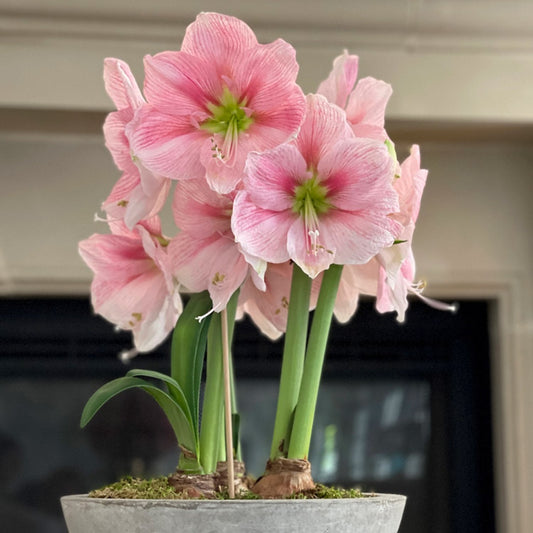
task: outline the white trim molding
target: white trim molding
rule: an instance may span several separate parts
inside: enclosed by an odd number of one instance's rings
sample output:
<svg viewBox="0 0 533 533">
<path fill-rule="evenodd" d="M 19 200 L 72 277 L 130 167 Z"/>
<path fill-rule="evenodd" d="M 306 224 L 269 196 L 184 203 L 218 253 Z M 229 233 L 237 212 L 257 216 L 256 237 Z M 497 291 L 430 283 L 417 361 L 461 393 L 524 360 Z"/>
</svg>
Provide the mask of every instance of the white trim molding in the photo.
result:
<svg viewBox="0 0 533 533">
<path fill-rule="evenodd" d="M 494 459 L 495 471 L 495 496 L 497 531 L 501 533 L 527 533 L 533 520 L 530 489 L 533 481 L 533 427 L 531 412 L 533 398 L 531 380 L 533 373 L 533 305 L 532 292 L 527 273 L 522 271 L 500 271 L 496 272 L 460 272 L 446 273 L 430 272 L 428 277 L 431 281 L 431 296 L 463 299 L 476 298 L 492 301 L 489 320 L 490 328 Z"/>
<path fill-rule="evenodd" d="M 526 80 L 533 75 L 533 4 L 517 0 L 483 2 L 440 0 L 355 0 L 340 0 L 334 3 L 288 0 L 265 4 L 238 0 L 223 2 L 211 0 L 202 3 L 204 10 L 223 11 L 243 18 L 255 29 L 261 41 L 265 42 L 281 37 L 295 45 L 301 65 L 301 83 L 306 91 L 313 91 L 330 69 L 333 58 L 345 48 L 361 56 L 361 74 L 384 79 L 392 84 L 396 92 L 391 101 L 389 117 L 401 119 L 502 121 L 524 123 L 533 121 L 533 103 Z M 3 67 L 3 86 L 0 95 L 0 107 L 94 110 L 106 110 L 111 107 L 101 85 L 102 58 L 109 56 L 119 57 L 130 63 L 138 78 L 142 78 L 142 56 L 168 49 L 177 49 L 186 27 L 196 17 L 197 5 L 194 1 L 154 0 L 148 7 L 125 0 L 78 2 L 70 0 L 0 0 L 0 56 Z"/>
</svg>

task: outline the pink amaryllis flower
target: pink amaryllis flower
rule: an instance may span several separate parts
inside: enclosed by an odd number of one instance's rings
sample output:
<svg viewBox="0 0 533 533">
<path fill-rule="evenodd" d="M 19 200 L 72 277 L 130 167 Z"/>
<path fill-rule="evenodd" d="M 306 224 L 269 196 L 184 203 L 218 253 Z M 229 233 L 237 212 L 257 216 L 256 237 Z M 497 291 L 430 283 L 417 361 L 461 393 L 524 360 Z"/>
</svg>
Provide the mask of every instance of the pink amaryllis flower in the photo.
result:
<svg viewBox="0 0 533 533">
<path fill-rule="evenodd" d="M 377 258 L 379 265 L 379 277 L 376 307 L 379 312 L 396 311 L 398 321 L 403 322 L 408 304 L 407 297 L 409 293 L 415 294 L 433 306 L 449 309 L 448 305 L 425 298 L 421 294 L 424 287 L 423 283 L 414 283 L 415 269 L 415 261 L 412 249 L 412 242 L 416 221 L 418 217 L 422 195 L 427 178 L 428 171 L 421 168 L 420 151 L 418 145 L 413 145 L 408 156 L 401 165 L 400 178 L 395 180 L 395 188 L 399 194 L 400 212 L 396 215 L 403 226 L 403 230 L 398 239 L 398 244 L 382 251 Z"/>
<path fill-rule="evenodd" d="M 376 296 L 376 308 L 381 313 L 395 311 L 399 322 L 403 322 L 408 304 L 408 294 L 414 294 L 433 307 L 444 310 L 454 310 L 454 307 L 425 297 L 421 294 L 424 287 L 423 282 L 415 283 L 415 263 L 412 247 L 412 242 L 416 221 L 418 217 L 422 195 L 427 177 L 427 170 L 420 168 L 420 153 L 418 145 L 413 145 L 410 154 L 400 166 L 400 177 L 394 180 L 394 187 L 399 196 L 400 211 L 392 215 L 402 226 L 402 231 L 398 236 L 396 244 L 382 250 L 365 265 L 352 265 L 344 267 L 335 308 L 335 315 L 342 322 L 348 321 L 354 312 L 359 294 Z"/>
<path fill-rule="evenodd" d="M 249 155 L 243 190 L 238 193 L 235 200 L 232 221 L 233 233 L 245 252 L 273 263 L 282 263 L 292 258 L 312 279 L 332 264 L 363 264 L 382 249 L 392 244 L 402 227 L 389 216 L 398 209 L 398 198 L 392 186 L 395 163 L 390 156 L 384 144 L 370 139 L 355 139 L 342 110 L 319 95 L 309 95 L 307 99 L 307 115 L 295 141 L 262 153 L 253 153 Z"/>
<path fill-rule="evenodd" d="M 107 58 L 104 63 L 104 78 L 106 90 L 117 107 L 117 111 L 110 113 L 106 119 L 104 126 L 104 133 L 107 147 L 111 153 L 118 168 L 123 171 L 123 175 L 117 182 L 108 198 L 104 201 L 102 207 L 113 220 L 122 219 L 130 230 L 141 220 L 156 215 L 161 209 L 166 199 L 170 186 L 170 180 L 148 171 L 133 154 L 128 140 L 125 134 L 125 128 L 133 118 L 135 111 L 146 104 L 128 65 L 123 61 L 112 58 Z"/>
<path fill-rule="evenodd" d="M 162 52 L 145 58 L 146 77 L 144 90 L 149 104 L 140 110 L 128 130 L 128 135 L 136 154 L 147 168 L 158 174 L 181 180 L 207 177 L 210 187 L 221 193 L 228 193 L 234 189 L 242 177 L 247 153 L 253 150 L 261 151 L 278 145 L 294 135 L 300 125 L 305 107 L 305 99 L 296 81 L 298 66 L 292 46 L 280 39 L 266 45 L 259 44 L 252 30 L 240 19 L 215 13 L 203 13 L 187 28 L 180 52 Z"/>
<path fill-rule="evenodd" d="M 358 57 L 345 52 L 334 60 L 333 68 L 327 79 L 320 84 L 317 93 L 323 95 L 331 102 L 346 110 L 347 119 L 351 126 L 356 136 L 369 138 L 384 141 L 388 138 L 384 126 L 385 109 L 392 92 L 392 87 L 383 81 L 370 77 L 360 79 L 354 89 L 354 85 L 356 81 L 358 68 Z"/>
<path fill-rule="evenodd" d="M 250 267 L 234 238 L 231 228 L 231 217 L 233 201 L 231 196 L 221 195 L 210 189 L 205 181 L 186 181 L 177 183 L 172 207 L 176 224 L 181 230 L 171 242 L 169 246 L 173 272 L 185 290 L 196 292 L 208 290 L 213 303 L 213 311 L 218 312 L 225 308 L 231 296 L 242 284 L 249 275 L 253 276 L 253 281 L 260 289 L 264 290 L 263 274 L 266 267 L 264 263 L 248 256 L 248 261 L 255 265 L 260 274 Z"/>
<path fill-rule="evenodd" d="M 163 341 L 173 328 L 182 309 L 182 303 L 177 289 L 177 285 L 170 271 L 169 257 L 166 251 L 168 240 L 162 236 L 159 220 L 155 217 L 136 226 L 132 231 L 120 222 L 111 223 L 112 234 L 95 234 L 79 243 L 79 253 L 94 273 L 91 289 L 92 304 L 95 311 L 123 330 L 132 330 L 135 347 L 140 352 L 150 351 Z"/>
</svg>

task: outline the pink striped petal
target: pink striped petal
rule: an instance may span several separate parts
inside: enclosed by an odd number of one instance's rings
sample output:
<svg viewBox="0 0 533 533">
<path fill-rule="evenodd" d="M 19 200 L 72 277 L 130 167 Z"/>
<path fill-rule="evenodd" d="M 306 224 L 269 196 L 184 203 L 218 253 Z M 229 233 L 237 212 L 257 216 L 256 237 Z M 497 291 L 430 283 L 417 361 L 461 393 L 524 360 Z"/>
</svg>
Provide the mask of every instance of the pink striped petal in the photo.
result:
<svg viewBox="0 0 533 533">
<path fill-rule="evenodd" d="M 345 49 L 344 53 L 336 58 L 333 63 L 333 68 L 327 79 L 322 82 L 319 86 L 317 93 L 326 97 L 328 101 L 335 104 L 344 109 L 349 94 L 352 90 L 357 77 L 358 67 L 358 56 L 350 55 Z"/>
<path fill-rule="evenodd" d="M 213 62 L 181 52 L 174 52 L 170 51 L 160 53 L 154 56 L 146 56 L 144 60 L 145 70 L 145 81 L 144 90 L 149 103 L 156 106 L 160 111 L 170 114 L 183 115 L 193 115 L 199 123 L 209 116 L 205 107 L 208 102 L 215 102 L 222 91 L 223 81 L 219 75 Z"/>
<path fill-rule="evenodd" d="M 257 40 L 254 33 L 248 25 L 237 18 L 216 13 L 200 13 L 194 22 L 187 27 L 181 48 L 183 52 L 200 57 L 221 65 L 227 69 L 236 64 L 243 58 L 247 50 L 257 45 Z"/>
<path fill-rule="evenodd" d="M 291 263 L 287 262 L 279 264 L 269 264 L 265 276 L 266 291 L 259 291 L 248 278 L 241 290 L 240 301 L 244 302 L 243 306 L 245 311 L 252 319 L 261 332 L 272 339 L 278 339 L 286 329 L 292 272 L 293 267 Z"/>
<path fill-rule="evenodd" d="M 328 200 L 335 208 L 350 211 L 356 211 L 369 208 L 382 211 L 388 214 L 399 210 L 398 198 L 392 186 L 395 164 L 384 144 L 373 140 L 365 139 L 348 139 L 337 143 L 320 161 L 318 165 L 318 173 L 328 190 Z"/>
<path fill-rule="evenodd" d="M 416 222 L 419 213 L 421 200 L 427 177 L 428 171 L 420 168 L 420 153 L 418 145 L 412 145 L 410 154 L 401 165 L 401 177 L 394 182 L 394 186 L 399 195 L 400 203 L 400 209 L 402 221 L 405 225 L 411 221 Z"/>
<path fill-rule="evenodd" d="M 290 260 L 286 245 L 288 232 L 295 218 L 291 213 L 274 211 L 261 209 L 251 202 L 245 191 L 240 191 L 235 198 L 232 219 L 232 230 L 235 236 L 235 240 L 240 244 L 245 252 L 271 263 L 280 263 Z"/>
<path fill-rule="evenodd" d="M 115 104 L 118 110 L 130 108 L 135 109 L 143 105 L 145 102 L 134 77 L 128 65 L 124 61 L 114 58 L 106 58 L 104 61 L 104 80 L 106 91 Z"/>
<path fill-rule="evenodd" d="M 97 275 L 104 275 L 106 279 L 118 282 L 123 279 L 125 284 L 131 278 L 135 278 L 150 268 L 152 262 L 140 244 L 139 238 L 130 238 L 119 235 L 106 235 L 95 234 L 79 243 L 79 253 L 91 270 Z"/>
<path fill-rule="evenodd" d="M 216 257 L 216 261 L 211 268 L 208 288 L 213 304 L 213 308 L 215 312 L 221 311 L 226 307 L 229 300 L 234 293 L 242 285 L 248 274 L 249 267 L 243 256 L 239 251 L 238 247 L 233 244 L 230 246 L 221 239 L 219 239 L 217 249 L 212 249 L 212 254 Z"/>
<path fill-rule="evenodd" d="M 219 240 L 219 235 L 212 235 L 208 238 L 204 239 L 199 239 L 186 232 L 180 232 L 170 243 L 168 247 L 173 272 L 179 282 L 186 290 L 194 292 L 200 292 L 207 289 L 213 258 L 209 250 L 212 244 Z"/>
<path fill-rule="evenodd" d="M 178 227 L 196 239 L 204 239 L 214 234 L 220 235 L 230 232 L 231 226 L 231 218 L 232 202 L 229 197 L 222 196 L 211 190 L 203 179 L 190 181 L 179 181 L 176 185 L 172 207 L 175 222 Z"/>
<path fill-rule="evenodd" d="M 391 86 L 383 81 L 369 77 L 359 80 L 354 90 L 350 96 L 346 109 L 347 118 L 350 123 L 356 125 L 363 124 L 383 128 L 384 124 L 385 109 L 392 92 Z"/>
<path fill-rule="evenodd" d="M 314 278 L 321 272 L 327 269 L 334 261 L 335 257 L 335 246 L 327 245 L 320 234 L 318 237 L 318 245 L 315 250 L 311 250 L 308 243 L 309 241 L 308 230 L 302 217 L 298 217 L 290 227 L 287 238 L 287 249 L 292 260 L 310 277 Z"/>
<path fill-rule="evenodd" d="M 285 41 L 279 39 L 271 43 L 264 45 L 260 45 L 249 51 L 236 66 L 234 73 L 234 81 L 237 91 L 246 102 L 246 104 L 253 112 L 254 119 L 263 124 L 284 119 L 288 123 L 287 132 L 294 132 L 299 126 L 305 110 L 305 98 L 301 89 L 296 83 L 298 68 L 294 48 Z M 289 109 L 294 116 L 286 116 Z"/>
<path fill-rule="evenodd" d="M 104 123 L 103 129 L 105 140 L 105 145 L 111 154 L 115 164 L 120 170 L 132 173 L 135 165 L 132 159 L 130 145 L 125 133 L 125 127 L 133 118 L 134 114 L 131 109 L 125 109 L 117 112 L 112 112 L 108 114 Z"/>
<path fill-rule="evenodd" d="M 336 142 L 345 138 L 349 138 L 353 137 L 352 131 L 346 120 L 344 112 L 339 107 L 329 103 L 323 96 L 311 94 L 307 96 L 307 113 L 296 140 L 296 145 L 306 161 L 308 166 L 316 168 L 320 160 Z"/>
<path fill-rule="evenodd" d="M 384 248 L 392 245 L 398 232 L 400 226 L 383 212 L 375 211 L 370 209 L 357 212 L 331 211 L 320 220 L 320 229 L 323 245 L 327 248 L 335 251 L 334 263 L 339 264 L 364 264 Z"/>
<path fill-rule="evenodd" d="M 249 154 L 246 167 L 246 175 L 244 179 L 244 184 L 248 192 L 250 200 L 260 207 L 276 211 L 291 209 L 294 201 L 294 188 L 300 183 L 312 177 L 306 168 L 306 163 L 299 151 L 293 145 L 285 144 L 266 152 L 253 152 Z"/>
<path fill-rule="evenodd" d="M 126 130 L 134 155 L 140 159 L 143 165 L 156 174 L 173 179 L 190 179 L 203 177 L 205 171 L 198 157 L 198 152 L 207 140 L 207 136 L 205 132 L 197 130 L 190 122 L 187 116 L 179 116 L 162 113 L 150 106 L 145 106 L 138 111 L 135 117 Z"/>
<path fill-rule="evenodd" d="M 200 240 L 187 233 L 182 232 L 171 242 L 169 251 L 174 267 L 174 271 L 180 283 L 187 289 L 196 292 L 208 290 L 211 296 L 214 310 L 218 312 L 225 308 L 230 297 L 240 286 L 248 274 L 248 265 L 237 247 L 232 240 L 220 235 L 213 235 L 206 239 Z"/>
</svg>

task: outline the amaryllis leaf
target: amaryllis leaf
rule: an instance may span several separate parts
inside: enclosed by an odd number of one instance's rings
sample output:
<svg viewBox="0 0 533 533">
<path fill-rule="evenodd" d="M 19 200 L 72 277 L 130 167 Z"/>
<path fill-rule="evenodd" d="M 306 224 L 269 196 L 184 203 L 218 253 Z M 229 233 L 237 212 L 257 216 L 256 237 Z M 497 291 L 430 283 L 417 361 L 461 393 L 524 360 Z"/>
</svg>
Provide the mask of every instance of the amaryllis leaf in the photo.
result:
<svg viewBox="0 0 533 533">
<path fill-rule="evenodd" d="M 212 304 L 208 291 L 203 292 L 192 295 L 183 312 L 179 318 L 173 333 L 171 353 L 171 376 L 180 386 L 190 410 L 193 426 L 198 435 L 199 407 L 199 397 L 209 324 L 211 319 L 211 315 L 203 316 L 210 312 Z M 205 316 L 200 321 L 197 317 Z"/>
<path fill-rule="evenodd" d="M 232 438 L 233 446 L 235 454 L 237 454 L 240 446 L 240 415 L 237 413 L 232 413 L 232 428 L 233 432 Z"/>
<path fill-rule="evenodd" d="M 188 419 L 192 427 L 194 427 L 192 418 L 190 405 L 188 403 L 183 391 L 178 383 L 174 379 L 167 375 L 156 371 L 141 369 L 131 369 L 125 376 L 152 378 L 163 381 L 167 386 L 169 394 L 178 404 Z"/>
<path fill-rule="evenodd" d="M 184 412 L 177 402 L 168 394 L 144 380 L 136 377 L 126 376 L 109 382 L 98 389 L 90 398 L 86 404 L 82 414 L 80 425 L 84 428 L 105 403 L 118 394 L 126 390 L 138 388 L 143 390 L 152 396 L 163 410 L 176 436 L 179 445 L 194 453 L 198 450 L 196 434 L 189 418 Z"/>
</svg>

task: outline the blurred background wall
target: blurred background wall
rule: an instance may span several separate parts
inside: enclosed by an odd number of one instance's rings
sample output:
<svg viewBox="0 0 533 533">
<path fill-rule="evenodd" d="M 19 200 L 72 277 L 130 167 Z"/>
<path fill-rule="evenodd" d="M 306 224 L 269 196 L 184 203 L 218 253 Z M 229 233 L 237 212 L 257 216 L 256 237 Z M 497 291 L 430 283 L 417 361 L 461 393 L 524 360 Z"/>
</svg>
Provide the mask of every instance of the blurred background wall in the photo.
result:
<svg viewBox="0 0 533 533">
<path fill-rule="evenodd" d="M 413 142 L 421 145 L 423 167 L 430 171 L 414 243 L 420 277 L 428 280 L 427 295 L 462 299 L 477 298 L 491 300 L 491 344 L 497 524 L 499 533 L 527 533 L 533 520 L 529 488 L 533 486 L 533 297 L 531 277 L 533 256 L 533 3 L 525 1 L 383 0 L 339 0 L 335 2 L 288 0 L 267 2 L 163 0 L 135 4 L 126 0 L 95 0 L 86 3 L 67 0 L 0 0 L 0 295 L 7 296 L 88 295 L 90 273 L 77 256 L 77 242 L 99 229 L 92 217 L 119 175 L 104 147 L 100 127 L 111 105 L 103 89 L 102 58 L 112 56 L 126 60 L 141 81 L 143 54 L 178 48 L 185 28 L 200 10 L 220 11 L 246 19 L 263 43 L 281 37 L 295 45 L 301 67 L 300 83 L 310 93 L 329 72 L 333 58 L 345 49 L 360 56 L 360 77 L 371 75 L 391 83 L 394 90 L 388 109 L 387 129 L 403 160 Z"/>
</svg>

